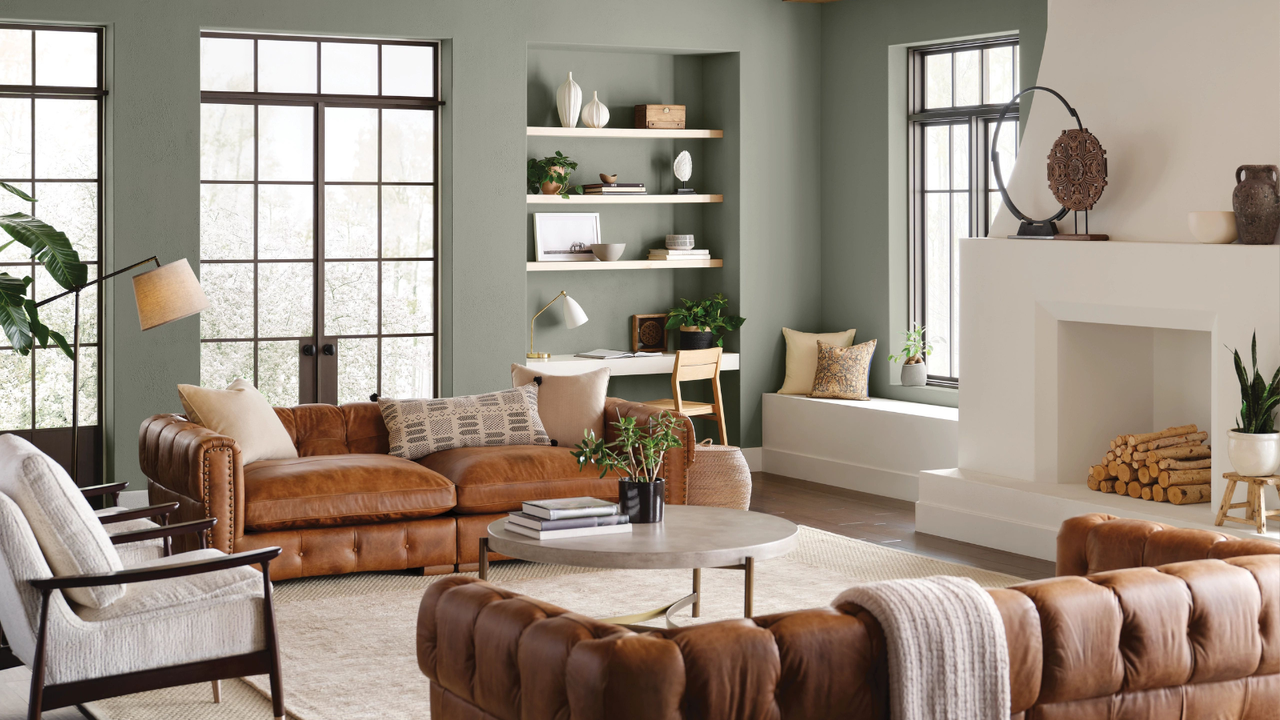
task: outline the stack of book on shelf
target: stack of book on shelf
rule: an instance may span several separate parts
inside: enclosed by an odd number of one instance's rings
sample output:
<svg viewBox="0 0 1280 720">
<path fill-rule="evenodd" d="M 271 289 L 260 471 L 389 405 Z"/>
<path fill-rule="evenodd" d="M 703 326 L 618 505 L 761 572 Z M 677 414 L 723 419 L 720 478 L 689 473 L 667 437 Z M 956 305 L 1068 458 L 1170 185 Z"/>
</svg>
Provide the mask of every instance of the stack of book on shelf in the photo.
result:
<svg viewBox="0 0 1280 720">
<path fill-rule="evenodd" d="M 632 531 L 628 516 L 620 513 L 616 503 L 589 497 L 543 500 L 522 503 L 522 512 L 510 513 L 504 526 L 507 531 L 541 540 L 547 540 L 606 534 L 628 533 Z"/>
<path fill-rule="evenodd" d="M 710 251 L 705 249 L 673 250 L 662 248 L 658 249 L 650 249 L 648 259 L 652 261 L 681 260 L 703 260 L 710 259 Z"/>
<path fill-rule="evenodd" d="M 646 189 L 643 183 L 596 183 L 594 184 L 587 184 L 582 186 L 584 194 L 589 195 L 641 195 L 646 194 Z"/>
</svg>

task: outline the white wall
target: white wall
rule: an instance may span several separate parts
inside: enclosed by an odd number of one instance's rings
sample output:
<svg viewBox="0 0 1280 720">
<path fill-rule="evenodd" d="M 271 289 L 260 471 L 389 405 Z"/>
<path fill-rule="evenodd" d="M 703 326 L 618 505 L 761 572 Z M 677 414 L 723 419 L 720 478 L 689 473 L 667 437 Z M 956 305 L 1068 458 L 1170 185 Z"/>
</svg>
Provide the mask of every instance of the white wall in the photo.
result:
<svg viewBox="0 0 1280 720">
<path fill-rule="evenodd" d="M 1113 241 L 1192 242 L 1185 218 L 1190 210 L 1230 210 L 1235 169 L 1241 164 L 1280 164 L 1280 3 L 1275 0 L 1049 0 L 1048 28 L 1037 84 L 1058 90 L 1077 109 L 1085 126 L 1102 141 L 1109 163 L 1108 185 L 1090 219 L 1090 231 L 1110 234 Z M 1025 213 L 1040 220 L 1058 209 L 1046 185 L 1045 159 L 1051 144 L 1064 129 L 1075 126 L 1060 103 L 1047 93 L 1036 92 L 1010 188 L 1015 204 Z M 1004 237 L 1018 229 L 1016 220 L 1003 210 L 992 225 L 992 237 Z M 1070 233 L 1070 218 L 1059 228 Z"/>
</svg>

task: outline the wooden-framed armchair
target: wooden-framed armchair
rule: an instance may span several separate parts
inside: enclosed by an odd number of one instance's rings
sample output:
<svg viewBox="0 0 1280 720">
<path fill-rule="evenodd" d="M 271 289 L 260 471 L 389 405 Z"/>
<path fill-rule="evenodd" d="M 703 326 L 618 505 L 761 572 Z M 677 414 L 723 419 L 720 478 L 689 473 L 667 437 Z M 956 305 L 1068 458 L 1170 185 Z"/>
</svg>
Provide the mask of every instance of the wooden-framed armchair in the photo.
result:
<svg viewBox="0 0 1280 720">
<path fill-rule="evenodd" d="M 0 618 L 14 655 L 32 670 L 28 720 L 37 720 L 43 711 L 136 692 L 200 682 L 213 682 L 217 701 L 217 680 L 260 674 L 270 675 L 274 717 L 284 718 L 280 665 L 271 597 L 270 564 L 281 552 L 276 546 L 227 556 L 214 548 L 156 557 L 126 568 L 115 550 L 117 544 L 157 541 L 192 532 L 203 535 L 215 525 L 216 519 L 150 527 L 110 536 L 63 470 L 24 440 L 0 435 Z"/>
</svg>

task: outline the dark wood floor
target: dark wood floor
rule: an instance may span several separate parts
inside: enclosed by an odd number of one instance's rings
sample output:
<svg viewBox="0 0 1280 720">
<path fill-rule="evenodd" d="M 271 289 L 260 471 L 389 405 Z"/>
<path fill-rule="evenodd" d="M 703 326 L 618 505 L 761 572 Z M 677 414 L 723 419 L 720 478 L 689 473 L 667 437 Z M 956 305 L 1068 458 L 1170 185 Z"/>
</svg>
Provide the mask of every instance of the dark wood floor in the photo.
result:
<svg viewBox="0 0 1280 720">
<path fill-rule="evenodd" d="M 799 524 L 940 559 L 1031 579 L 1053 577 L 1055 565 L 1051 562 L 916 532 L 914 503 L 763 473 L 754 473 L 753 478 L 752 510 L 778 515 Z"/>
</svg>

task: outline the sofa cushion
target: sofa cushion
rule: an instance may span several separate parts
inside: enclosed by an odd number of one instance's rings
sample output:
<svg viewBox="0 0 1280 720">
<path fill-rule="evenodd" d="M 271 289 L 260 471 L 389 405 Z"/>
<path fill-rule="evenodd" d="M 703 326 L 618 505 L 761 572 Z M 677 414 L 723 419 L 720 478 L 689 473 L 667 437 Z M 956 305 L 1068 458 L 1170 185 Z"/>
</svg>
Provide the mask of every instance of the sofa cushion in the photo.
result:
<svg viewBox="0 0 1280 720">
<path fill-rule="evenodd" d="M 457 487 L 457 504 L 453 511 L 460 514 L 496 513 L 519 510 L 522 503 L 528 500 L 584 496 L 616 500 L 618 492 L 617 479 L 614 475 L 601 479 L 597 468 L 590 464 L 580 471 L 569 447 L 521 446 L 459 448 L 435 453 L 416 461 L 452 481 Z"/>
<path fill-rule="evenodd" d="M 385 455 L 365 454 L 343 454 L 257 462 L 244 467 L 245 529 L 252 532 L 343 526 L 424 518 L 447 512 L 455 505 L 454 487 L 446 478 L 413 462 Z"/>
</svg>

